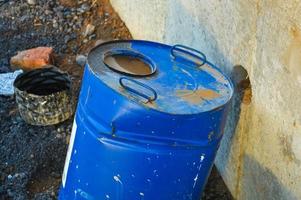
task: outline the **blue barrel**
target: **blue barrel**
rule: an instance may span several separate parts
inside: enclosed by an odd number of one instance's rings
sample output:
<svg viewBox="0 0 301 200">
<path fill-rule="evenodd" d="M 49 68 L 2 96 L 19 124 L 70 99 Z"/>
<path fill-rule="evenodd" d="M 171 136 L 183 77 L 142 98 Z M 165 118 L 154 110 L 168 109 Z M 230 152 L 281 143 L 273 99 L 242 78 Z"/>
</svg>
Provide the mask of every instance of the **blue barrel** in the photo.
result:
<svg viewBox="0 0 301 200">
<path fill-rule="evenodd" d="M 123 200 L 181 200 L 188 199 L 199 200 L 213 164 L 216 153 L 222 137 L 230 100 L 233 94 L 233 87 L 231 82 L 221 71 L 208 61 L 203 53 L 182 45 L 169 46 L 164 44 L 146 41 L 129 40 L 131 41 L 115 41 L 104 43 L 92 49 L 87 58 L 80 95 L 66 159 L 59 199 L 64 200 L 79 199 L 100 200 L 104 199 Z"/>
</svg>

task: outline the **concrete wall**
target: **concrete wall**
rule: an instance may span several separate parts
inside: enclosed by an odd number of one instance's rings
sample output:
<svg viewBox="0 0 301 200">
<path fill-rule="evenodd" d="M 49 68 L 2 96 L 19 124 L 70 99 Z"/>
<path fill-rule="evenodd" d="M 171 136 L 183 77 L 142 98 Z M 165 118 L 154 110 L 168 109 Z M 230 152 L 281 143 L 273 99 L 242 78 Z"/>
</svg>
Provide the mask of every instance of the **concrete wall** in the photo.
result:
<svg viewBox="0 0 301 200">
<path fill-rule="evenodd" d="M 200 0 L 110 0 L 113 6 L 129 28 L 134 38 L 152 40 L 173 44 L 179 43 L 191 46 L 203 51 L 210 60 L 229 74 L 235 65 L 241 65 L 248 71 L 252 87 L 252 99 L 250 103 L 246 102 L 239 106 L 233 106 L 221 146 L 217 156 L 216 164 L 233 196 L 238 199 L 301 199 L 301 55 L 301 2 L 297 0 L 214 0 L 210 1 Z"/>
</svg>

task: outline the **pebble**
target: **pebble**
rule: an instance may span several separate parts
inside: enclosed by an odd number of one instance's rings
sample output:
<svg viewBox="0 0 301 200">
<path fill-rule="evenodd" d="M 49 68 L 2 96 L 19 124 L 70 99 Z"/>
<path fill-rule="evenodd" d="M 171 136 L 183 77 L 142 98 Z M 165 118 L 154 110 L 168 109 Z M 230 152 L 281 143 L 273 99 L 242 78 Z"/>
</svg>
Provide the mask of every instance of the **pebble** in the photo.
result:
<svg viewBox="0 0 301 200">
<path fill-rule="evenodd" d="M 70 36 L 68 35 L 67 34 L 64 38 L 64 42 L 66 43 L 70 40 Z M 70 29 L 68 29 L 67 31 L 68 33 Z"/>
<path fill-rule="evenodd" d="M 53 13 L 51 10 L 46 10 L 45 13 L 47 15 L 49 15 Z"/>
<path fill-rule="evenodd" d="M 81 8 L 84 12 L 90 10 L 91 7 L 90 6 L 88 3 L 83 3 L 85 4 L 82 4 Z"/>
<path fill-rule="evenodd" d="M 83 55 L 77 55 L 76 58 L 76 62 L 79 66 L 84 67 L 84 66 L 86 62 L 87 57 Z"/>
<path fill-rule="evenodd" d="M 68 146 L 70 139 L 70 135 L 67 135 L 66 138 L 66 143 Z"/>
<path fill-rule="evenodd" d="M 95 39 L 96 38 L 96 34 L 91 35 L 89 36 L 89 40 Z"/>
<path fill-rule="evenodd" d="M 64 14 L 62 12 L 58 12 L 56 13 L 59 18 L 63 18 Z"/>
<path fill-rule="evenodd" d="M 53 23 L 53 28 L 58 28 L 58 23 L 54 22 L 56 23 Z"/>
<path fill-rule="evenodd" d="M 31 5 L 35 5 L 36 4 L 36 0 L 27 0 L 27 3 Z"/>
<path fill-rule="evenodd" d="M 95 30 L 95 26 L 91 24 L 88 24 L 85 29 L 84 33 L 83 34 L 84 37 L 91 35 Z"/>
</svg>

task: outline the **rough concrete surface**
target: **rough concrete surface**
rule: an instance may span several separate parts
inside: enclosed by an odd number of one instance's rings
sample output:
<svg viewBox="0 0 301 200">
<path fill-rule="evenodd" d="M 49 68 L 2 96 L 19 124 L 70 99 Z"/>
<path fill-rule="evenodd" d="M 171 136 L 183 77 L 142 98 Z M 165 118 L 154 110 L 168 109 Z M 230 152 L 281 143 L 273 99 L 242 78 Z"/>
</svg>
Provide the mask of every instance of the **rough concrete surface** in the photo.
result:
<svg viewBox="0 0 301 200">
<path fill-rule="evenodd" d="M 213 63 L 230 75 L 234 65 L 242 65 L 248 72 L 251 81 L 252 95 L 251 102 L 239 105 L 234 101 L 225 132 L 224 138 L 217 156 L 216 163 L 218 169 L 235 199 L 301 199 L 301 116 L 299 111 L 301 102 L 301 2 L 296 0 L 253 0 L 214 1 L 196 0 L 156 0 L 152 1 L 144 0 L 110 0 L 113 6 L 136 39 L 154 40 L 172 44 L 181 43 L 203 51 Z"/>
</svg>

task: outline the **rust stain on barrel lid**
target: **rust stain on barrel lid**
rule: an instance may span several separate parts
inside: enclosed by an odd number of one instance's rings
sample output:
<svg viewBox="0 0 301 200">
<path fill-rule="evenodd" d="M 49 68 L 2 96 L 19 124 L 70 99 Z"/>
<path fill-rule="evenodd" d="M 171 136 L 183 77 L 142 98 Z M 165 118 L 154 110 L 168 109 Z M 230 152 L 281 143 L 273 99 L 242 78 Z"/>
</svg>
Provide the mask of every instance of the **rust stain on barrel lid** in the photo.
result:
<svg viewBox="0 0 301 200">
<path fill-rule="evenodd" d="M 194 104 L 198 104 L 202 102 L 204 100 L 211 100 L 219 97 L 220 95 L 220 94 L 213 90 L 209 89 L 200 89 L 196 90 L 177 90 L 176 92 L 177 96 L 178 96 L 187 101 Z"/>
<path fill-rule="evenodd" d="M 205 64 L 198 69 L 200 69 L 204 71 L 205 71 L 216 79 L 216 81 L 223 83 L 228 83 L 227 79 L 217 70 L 210 66 L 206 64 Z"/>
</svg>

